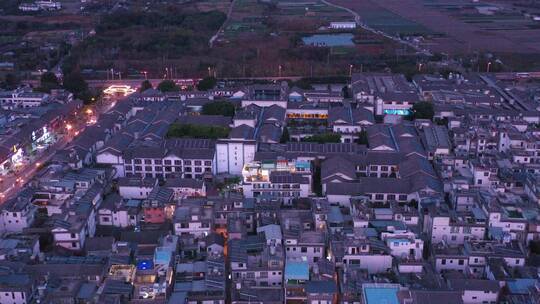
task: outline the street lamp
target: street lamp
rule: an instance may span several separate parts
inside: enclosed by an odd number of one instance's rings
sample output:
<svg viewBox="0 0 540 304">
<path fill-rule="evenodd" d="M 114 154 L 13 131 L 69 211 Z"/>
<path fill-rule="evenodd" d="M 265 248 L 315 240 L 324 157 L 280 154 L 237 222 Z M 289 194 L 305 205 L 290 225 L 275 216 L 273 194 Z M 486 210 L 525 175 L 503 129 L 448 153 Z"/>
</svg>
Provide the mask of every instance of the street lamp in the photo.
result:
<svg viewBox="0 0 540 304">
<path fill-rule="evenodd" d="M 423 65 L 422 63 L 421 63 L 420 62 L 418 66 L 418 70 L 420 73 Z"/>
<path fill-rule="evenodd" d="M 209 67 L 207 68 L 208 72 L 208 77 L 211 77 L 211 67 Z"/>
<path fill-rule="evenodd" d="M 489 73 L 491 64 L 492 64 L 492 62 L 488 62 L 487 65 L 487 73 Z"/>
<path fill-rule="evenodd" d="M 352 72 L 353 66 L 354 65 L 350 64 L 349 69 L 349 77 L 352 77 Z"/>
<path fill-rule="evenodd" d="M 278 72 L 279 70 L 278 74 L 280 78 L 282 74 L 282 66 L 280 65 L 278 67 Z"/>
</svg>

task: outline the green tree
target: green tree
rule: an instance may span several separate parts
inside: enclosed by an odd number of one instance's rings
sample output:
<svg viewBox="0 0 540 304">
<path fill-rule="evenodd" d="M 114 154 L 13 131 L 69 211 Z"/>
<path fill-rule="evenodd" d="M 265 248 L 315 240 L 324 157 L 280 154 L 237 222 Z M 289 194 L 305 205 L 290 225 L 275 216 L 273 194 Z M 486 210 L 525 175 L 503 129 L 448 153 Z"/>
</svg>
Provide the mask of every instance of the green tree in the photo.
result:
<svg viewBox="0 0 540 304">
<path fill-rule="evenodd" d="M 306 90 L 313 90 L 313 86 L 311 84 L 310 80 L 305 78 L 304 78 L 299 79 L 299 80 L 291 82 L 290 86 L 293 87 L 295 86 L 301 89 Z"/>
<path fill-rule="evenodd" d="M 429 102 L 421 101 L 423 102 L 418 102 L 413 105 L 412 108 L 412 115 L 414 119 L 427 119 L 432 120 L 435 113 L 434 110 L 433 104 Z"/>
<path fill-rule="evenodd" d="M 363 130 L 358 133 L 358 138 L 357 142 L 360 144 L 364 145 L 368 145 L 368 135 L 366 130 Z"/>
<path fill-rule="evenodd" d="M 322 133 L 324 134 L 319 134 L 307 137 L 305 137 L 302 141 L 308 142 L 327 143 L 337 143 L 341 142 L 341 135 L 337 133 Z"/>
<path fill-rule="evenodd" d="M 64 78 L 63 85 L 65 89 L 73 93 L 76 98 L 82 99 L 86 101 L 86 97 L 91 95 L 88 90 L 88 85 L 80 73 L 76 72 L 71 72 L 73 73 L 67 74 Z"/>
<path fill-rule="evenodd" d="M 232 103 L 225 101 L 214 101 L 216 102 L 212 102 L 204 104 L 202 108 L 202 114 L 205 115 L 221 115 L 231 117 L 233 117 L 235 113 L 235 107 Z"/>
<path fill-rule="evenodd" d="M 349 99 L 347 98 L 351 98 L 350 93 L 348 86 L 344 86 L 342 89 L 342 93 L 344 98 Z"/>
<path fill-rule="evenodd" d="M 200 91 L 206 91 L 214 88 L 217 82 L 217 79 L 214 77 L 206 77 L 197 83 L 197 88 Z"/>
<path fill-rule="evenodd" d="M 46 72 L 41 75 L 40 82 L 40 86 L 38 89 L 39 91 L 49 93 L 53 89 L 57 89 L 61 87 L 58 79 L 54 73 L 50 72 Z"/>
<path fill-rule="evenodd" d="M 215 126 L 195 125 L 189 124 L 173 123 L 169 128 L 167 134 L 167 138 L 180 138 L 184 137 L 191 138 L 205 138 L 209 139 L 226 138 L 229 132 L 229 128 L 225 127 Z"/>
<path fill-rule="evenodd" d="M 283 130 L 282 135 L 280 139 L 280 143 L 286 143 L 290 141 L 290 135 L 287 127 L 286 126 Z"/>
<path fill-rule="evenodd" d="M 152 89 L 153 87 L 151 83 L 147 80 L 144 80 L 141 84 L 139 90 L 139 92 L 143 92 L 149 89 Z"/>
<path fill-rule="evenodd" d="M 173 80 L 164 80 L 158 84 L 157 89 L 161 91 L 162 92 L 175 92 L 180 90 L 180 89 Z"/>
<path fill-rule="evenodd" d="M 0 87 L 7 90 L 11 90 L 17 88 L 17 87 L 20 83 L 20 81 L 18 77 L 15 74 L 9 73 L 7 74 L 6 74 L 3 80 L 0 85 Z"/>
</svg>

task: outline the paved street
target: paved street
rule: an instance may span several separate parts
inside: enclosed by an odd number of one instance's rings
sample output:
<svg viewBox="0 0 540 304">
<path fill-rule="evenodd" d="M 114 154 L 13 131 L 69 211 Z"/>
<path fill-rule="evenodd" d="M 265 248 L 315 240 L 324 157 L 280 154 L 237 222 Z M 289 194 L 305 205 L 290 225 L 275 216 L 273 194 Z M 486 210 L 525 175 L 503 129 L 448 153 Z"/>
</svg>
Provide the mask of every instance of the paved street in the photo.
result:
<svg viewBox="0 0 540 304">
<path fill-rule="evenodd" d="M 79 124 L 73 124 L 73 128 L 66 134 L 61 135 L 57 142 L 50 146 L 39 155 L 21 168 L 15 173 L 0 177 L 0 202 L 2 203 L 18 194 L 23 188 L 24 184 L 31 180 L 39 170 L 43 164 L 52 159 L 56 152 L 63 149 L 79 134 L 85 129 L 86 125 L 84 122 Z M 116 102 L 116 100 L 111 100 L 106 103 L 99 102 L 91 109 L 99 115 L 108 111 Z"/>
</svg>

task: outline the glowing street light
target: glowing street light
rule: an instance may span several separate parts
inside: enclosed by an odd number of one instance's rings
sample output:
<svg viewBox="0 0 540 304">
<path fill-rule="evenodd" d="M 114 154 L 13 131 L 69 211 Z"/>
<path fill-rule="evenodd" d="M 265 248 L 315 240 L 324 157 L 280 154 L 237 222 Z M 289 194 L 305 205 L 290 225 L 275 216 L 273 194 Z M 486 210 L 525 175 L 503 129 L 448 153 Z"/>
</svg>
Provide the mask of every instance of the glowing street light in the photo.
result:
<svg viewBox="0 0 540 304">
<path fill-rule="evenodd" d="M 489 73 L 491 64 L 492 64 L 492 62 L 488 62 L 487 65 L 487 73 Z"/>
<path fill-rule="evenodd" d="M 354 65 L 350 64 L 349 69 L 349 77 L 353 76 L 352 75 L 352 72 L 353 66 Z"/>
</svg>

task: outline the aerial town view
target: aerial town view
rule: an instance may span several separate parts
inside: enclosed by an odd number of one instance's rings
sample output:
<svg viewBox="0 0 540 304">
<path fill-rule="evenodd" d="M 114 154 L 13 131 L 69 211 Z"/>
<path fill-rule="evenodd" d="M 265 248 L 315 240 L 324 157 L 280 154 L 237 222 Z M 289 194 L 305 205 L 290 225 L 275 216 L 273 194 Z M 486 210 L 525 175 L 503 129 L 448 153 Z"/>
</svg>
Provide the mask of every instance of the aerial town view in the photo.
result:
<svg viewBox="0 0 540 304">
<path fill-rule="evenodd" d="M 0 304 L 511 304 L 540 304 L 540 0 L 0 0 Z"/>
</svg>

